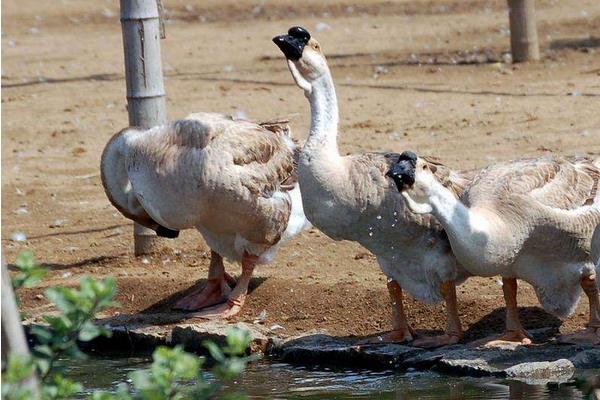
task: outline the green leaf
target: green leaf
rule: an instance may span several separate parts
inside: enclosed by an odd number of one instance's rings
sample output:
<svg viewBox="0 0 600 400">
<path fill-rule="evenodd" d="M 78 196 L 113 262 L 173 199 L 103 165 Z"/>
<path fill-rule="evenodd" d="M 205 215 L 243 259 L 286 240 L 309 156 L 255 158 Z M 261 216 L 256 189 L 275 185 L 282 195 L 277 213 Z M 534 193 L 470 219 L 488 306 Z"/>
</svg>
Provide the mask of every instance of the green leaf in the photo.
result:
<svg viewBox="0 0 600 400">
<path fill-rule="evenodd" d="M 33 349 L 33 351 L 34 355 L 38 358 L 45 358 L 49 359 L 53 357 L 54 353 L 50 346 L 46 345 L 36 345 Z"/>
<path fill-rule="evenodd" d="M 8 362 L 6 367 L 6 371 L 3 375 L 3 380 L 12 383 L 17 383 L 27 378 L 32 374 L 34 370 L 34 366 L 32 357 L 28 355 L 11 353 L 8 358 Z"/>
<path fill-rule="evenodd" d="M 30 270 L 24 280 L 22 281 L 21 286 L 26 288 L 30 288 L 33 287 L 39 283 L 45 276 L 47 273 L 47 269 L 36 268 L 31 270 Z"/>
<path fill-rule="evenodd" d="M 56 388 L 56 398 L 63 399 L 69 399 L 73 398 L 73 395 L 83 390 L 83 386 L 81 384 L 74 381 L 70 379 L 66 378 L 59 374 L 55 374 L 53 377 L 53 383 Z"/>
<path fill-rule="evenodd" d="M 18 273 L 14 275 L 11 280 L 14 288 L 17 289 L 23 287 L 29 288 L 34 286 L 44 277 L 47 272 L 46 268 L 40 266 L 36 263 L 32 252 L 28 251 L 25 251 L 18 254 L 15 262 L 15 266 L 18 270 Z"/>
<path fill-rule="evenodd" d="M 37 342 L 45 344 L 51 341 L 53 337 L 52 333 L 47 327 L 40 325 L 34 325 L 31 329 L 31 334 L 35 337 Z"/>
<path fill-rule="evenodd" d="M 24 270 L 33 268 L 37 266 L 33 253 L 32 251 L 26 250 L 27 251 L 23 251 L 18 254 L 15 261 L 15 265 L 20 269 Z"/>
<path fill-rule="evenodd" d="M 86 321 L 82 326 L 80 330 L 78 335 L 78 339 L 82 341 L 90 341 L 102 334 L 102 330 L 91 321 Z"/>
<path fill-rule="evenodd" d="M 243 355 L 250 344 L 252 340 L 250 333 L 246 330 L 237 328 L 228 328 L 226 340 L 227 344 L 223 349 L 226 354 L 233 355 Z"/>
<path fill-rule="evenodd" d="M 225 356 L 221 350 L 214 342 L 210 341 L 203 341 L 202 343 L 204 347 L 208 350 L 211 356 L 214 360 L 218 362 L 222 362 L 225 360 Z"/>
<path fill-rule="evenodd" d="M 48 315 L 42 318 L 49 324 L 51 329 L 56 333 L 67 332 L 73 327 L 72 321 L 67 317 L 63 315 L 56 316 Z"/>
<path fill-rule="evenodd" d="M 53 287 L 46 289 L 45 294 L 48 299 L 57 306 L 58 309 L 64 313 L 67 313 L 78 310 L 77 304 L 79 301 L 77 294 L 73 289 L 62 287 Z"/>
</svg>

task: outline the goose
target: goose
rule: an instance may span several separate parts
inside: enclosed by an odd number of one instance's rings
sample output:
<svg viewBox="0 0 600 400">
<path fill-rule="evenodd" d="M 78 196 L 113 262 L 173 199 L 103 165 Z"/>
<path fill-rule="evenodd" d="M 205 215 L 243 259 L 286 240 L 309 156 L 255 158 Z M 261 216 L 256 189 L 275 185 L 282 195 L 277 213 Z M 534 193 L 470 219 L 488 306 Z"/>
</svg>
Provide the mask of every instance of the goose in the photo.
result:
<svg viewBox="0 0 600 400">
<path fill-rule="evenodd" d="M 238 314 L 244 304 L 250 279 L 256 264 L 270 263 L 281 244 L 308 226 L 303 210 L 296 174 L 296 162 L 298 151 L 285 121 L 259 124 L 216 113 L 197 113 L 164 125 L 145 130 L 133 127 L 125 129 L 113 136 L 105 147 L 101 159 L 101 179 L 108 199 L 125 217 L 156 231 L 158 236 L 176 238 L 180 230 L 196 228 L 212 250 L 207 282 L 204 287 L 196 286 L 193 291 L 175 304 L 175 308 L 187 311 L 200 311 L 197 316 L 209 318 L 229 318 Z M 242 271 L 237 283 L 224 271 L 223 258 L 241 263 Z M 235 284 L 233 290 L 228 284 Z"/>
<path fill-rule="evenodd" d="M 419 215 L 432 214 L 439 220 L 448 235 L 454 253 L 460 262 L 472 275 L 481 276 L 501 275 L 506 306 L 506 332 L 500 336 L 483 342 L 487 345 L 495 345 L 507 342 L 530 345 L 531 339 L 519 321 L 517 305 L 517 278 L 532 284 L 539 301 L 545 310 L 563 319 L 574 311 L 583 289 L 589 300 L 591 316 L 586 330 L 563 336 L 560 341 L 600 343 L 600 306 L 596 276 L 590 257 L 590 246 L 593 228 L 600 222 L 600 159 L 545 157 L 504 162 L 492 165 L 479 172 L 460 196 L 445 187 L 427 161 L 412 152 L 405 152 L 388 173 L 393 179 L 411 211 Z"/>
<path fill-rule="evenodd" d="M 337 146 L 338 123 L 338 105 L 333 80 L 320 44 L 302 27 L 292 27 L 287 33 L 272 39 L 286 57 L 288 67 L 296 84 L 303 90 L 310 103 L 311 121 L 308 138 L 300 153 L 298 169 L 298 178 L 302 192 L 303 207 L 307 217 L 312 224 L 334 240 L 348 240 L 357 242 L 374 254 L 381 269 L 388 278 L 388 289 L 392 304 L 392 331 L 368 340 L 362 343 L 413 342 L 414 346 L 433 347 L 456 343 L 462 338 L 463 334 L 458 314 L 455 286 L 466 279 L 466 275 L 457 264 L 441 226 L 433 218 L 414 215 L 406 209 L 402 198 L 386 178 L 385 173 L 399 155 L 392 153 L 366 153 L 341 156 Z M 416 299 L 430 303 L 445 300 L 447 315 L 447 325 L 444 335 L 418 338 L 408 322 L 403 307 L 403 293 L 404 289 Z M 438 173 L 451 190 L 459 194 L 468 181 L 467 176 L 440 166 Z"/>
</svg>

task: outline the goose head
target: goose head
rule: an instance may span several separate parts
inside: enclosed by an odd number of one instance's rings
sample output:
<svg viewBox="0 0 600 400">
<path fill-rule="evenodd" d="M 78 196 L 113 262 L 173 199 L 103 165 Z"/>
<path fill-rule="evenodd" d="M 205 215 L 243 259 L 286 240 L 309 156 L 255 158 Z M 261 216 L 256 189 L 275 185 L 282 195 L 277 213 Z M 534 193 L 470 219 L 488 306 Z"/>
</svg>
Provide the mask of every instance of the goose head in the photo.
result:
<svg viewBox="0 0 600 400">
<path fill-rule="evenodd" d="M 431 165 L 411 151 L 405 151 L 399 157 L 398 161 L 390 167 L 386 175 L 391 178 L 402 195 L 405 199 L 407 205 L 412 212 L 419 214 L 431 213 L 433 209 L 429 201 L 429 189 L 436 179 L 434 173 L 435 166 Z"/>
<path fill-rule="evenodd" d="M 322 52 L 320 44 L 314 39 L 306 29 L 297 26 L 289 29 L 287 34 L 277 36 L 273 38 L 273 42 L 279 47 L 287 59 L 288 66 L 297 85 L 303 89 L 306 94 L 310 94 L 312 90 L 312 83 L 330 72 L 329 71 L 325 57 Z"/>
</svg>

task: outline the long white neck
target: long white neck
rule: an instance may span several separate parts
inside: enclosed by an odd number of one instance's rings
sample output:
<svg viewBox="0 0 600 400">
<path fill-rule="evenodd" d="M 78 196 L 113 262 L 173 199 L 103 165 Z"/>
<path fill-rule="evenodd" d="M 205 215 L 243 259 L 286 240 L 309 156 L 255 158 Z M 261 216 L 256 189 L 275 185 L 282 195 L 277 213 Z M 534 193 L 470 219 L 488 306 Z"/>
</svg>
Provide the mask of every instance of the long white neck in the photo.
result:
<svg viewBox="0 0 600 400">
<path fill-rule="evenodd" d="M 309 99 L 311 110 L 311 123 L 309 135 L 305 146 L 305 150 L 313 152 L 318 151 L 324 151 L 330 156 L 339 156 L 339 152 L 337 144 L 337 134 L 339 119 L 339 113 L 337 99 L 334 84 L 331 75 L 329 71 L 311 83 L 311 91 Z"/>
<path fill-rule="evenodd" d="M 447 233 L 452 244 L 455 253 L 470 254 L 468 255 L 476 254 L 487 245 L 491 227 L 490 216 L 484 215 L 465 206 L 456 196 L 452 191 L 445 187 L 434 178 L 427 187 L 428 201 L 432 208 L 432 212 L 442 225 Z"/>
</svg>

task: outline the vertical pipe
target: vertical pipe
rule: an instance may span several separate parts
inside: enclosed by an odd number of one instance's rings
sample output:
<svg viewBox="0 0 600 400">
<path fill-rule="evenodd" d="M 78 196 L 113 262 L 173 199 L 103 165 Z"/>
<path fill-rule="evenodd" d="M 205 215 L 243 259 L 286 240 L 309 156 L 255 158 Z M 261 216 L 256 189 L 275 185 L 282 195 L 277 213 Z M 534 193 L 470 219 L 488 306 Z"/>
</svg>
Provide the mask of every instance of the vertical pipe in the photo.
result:
<svg viewBox="0 0 600 400">
<path fill-rule="evenodd" d="M 156 0 L 120 0 L 121 16 L 125 64 L 125 73 L 129 120 L 129 125 L 147 128 L 166 123 L 166 110 L 160 47 L 160 28 L 159 13 Z M 149 229 L 135 223 L 134 231 L 135 255 L 149 254 L 159 245 L 160 239 Z"/>
<path fill-rule="evenodd" d="M 11 281 L 3 256 L 1 255 L 1 326 L 2 345 L 1 348 L 2 359 L 5 364 L 10 354 L 30 355 L 29 348 L 25 336 L 16 302 L 16 300 Z M 34 395 L 39 395 L 39 382 L 35 373 L 23 382 Z"/>
<path fill-rule="evenodd" d="M 536 61 L 540 59 L 535 13 L 534 0 L 508 0 L 509 12 L 509 18 L 511 37 L 511 49 L 513 62 Z"/>
</svg>

